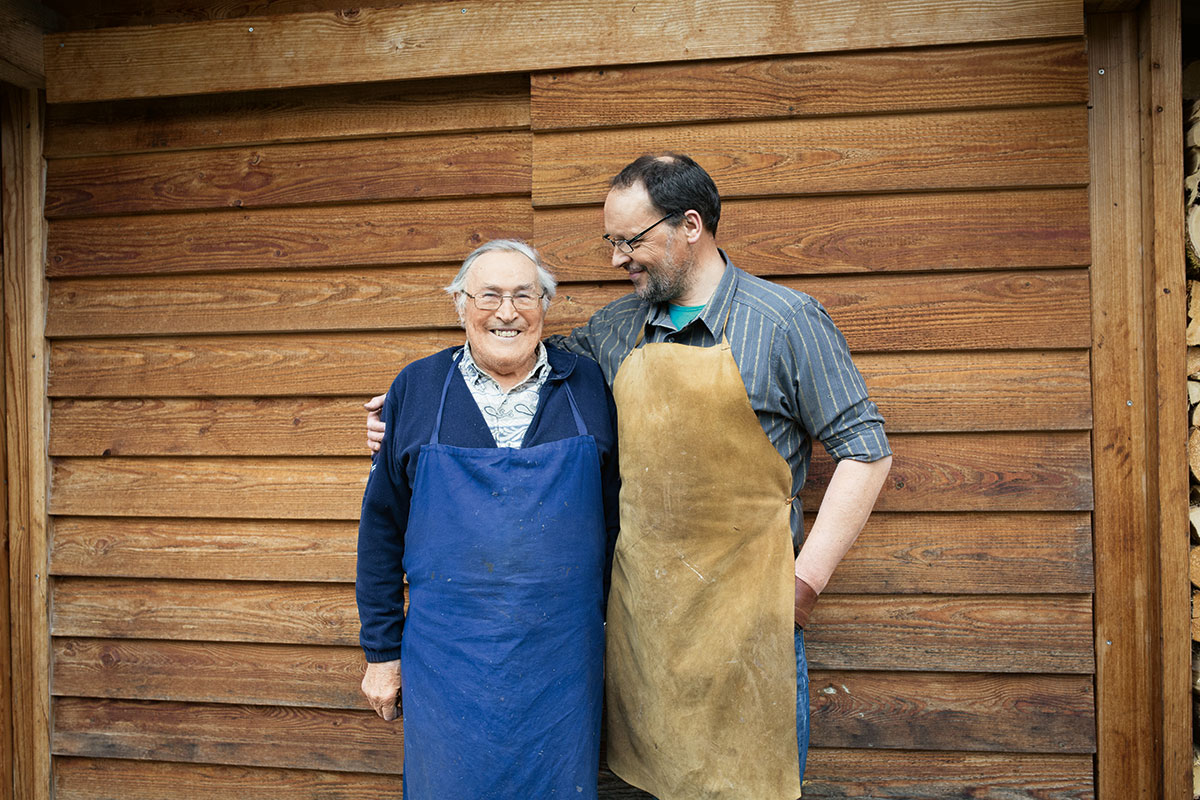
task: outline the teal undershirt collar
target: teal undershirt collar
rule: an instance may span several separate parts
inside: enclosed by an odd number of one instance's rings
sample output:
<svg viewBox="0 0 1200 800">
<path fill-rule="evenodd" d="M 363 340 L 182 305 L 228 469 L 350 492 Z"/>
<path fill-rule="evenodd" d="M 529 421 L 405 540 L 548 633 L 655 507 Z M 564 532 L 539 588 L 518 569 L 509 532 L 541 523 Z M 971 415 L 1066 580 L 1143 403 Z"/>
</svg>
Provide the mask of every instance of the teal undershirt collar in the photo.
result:
<svg viewBox="0 0 1200 800">
<path fill-rule="evenodd" d="M 677 330 L 681 330 L 698 316 L 704 309 L 706 305 L 690 306 L 681 306 L 673 304 L 668 304 L 668 308 L 670 317 Z"/>
</svg>

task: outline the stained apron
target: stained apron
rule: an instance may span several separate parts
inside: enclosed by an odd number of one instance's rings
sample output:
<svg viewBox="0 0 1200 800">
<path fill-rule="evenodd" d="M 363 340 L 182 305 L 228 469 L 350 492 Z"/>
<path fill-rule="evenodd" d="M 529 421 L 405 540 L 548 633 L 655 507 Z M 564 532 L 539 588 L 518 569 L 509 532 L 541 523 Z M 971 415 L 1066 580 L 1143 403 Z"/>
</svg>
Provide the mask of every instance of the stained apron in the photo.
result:
<svg viewBox="0 0 1200 800">
<path fill-rule="evenodd" d="M 794 639 L 794 566 L 790 519 L 792 471 L 761 429 L 727 340 L 708 348 L 654 342 L 633 350 L 621 365 L 613 385 L 617 407 L 622 484 L 620 499 L 621 530 L 615 553 L 608 611 L 606 662 L 608 765 L 619 777 L 663 800 L 795 800 L 800 794 L 797 734 L 797 672 Z"/>
<path fill-rule="evenodd" d="M 447 392 L 458 358 L 447 375 L 432 437 L 420 450 L 403 557 L 411 597 L 401 645 L 404 736 L 404 795 L 411 800 L 547 798 L 596 798 L 603 673 L 603 576 L 606 542 L 598 451 L 569 389 L 565 386 L 579 436 L 526 448 L 464 448 L 438 443 Z"/>
</svg>

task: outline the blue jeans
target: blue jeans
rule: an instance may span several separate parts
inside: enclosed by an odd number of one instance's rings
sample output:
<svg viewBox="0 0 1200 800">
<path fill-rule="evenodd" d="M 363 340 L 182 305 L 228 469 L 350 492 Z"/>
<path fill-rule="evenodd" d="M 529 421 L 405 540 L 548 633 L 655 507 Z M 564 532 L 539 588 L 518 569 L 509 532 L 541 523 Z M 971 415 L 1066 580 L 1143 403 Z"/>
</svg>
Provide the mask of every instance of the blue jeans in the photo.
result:
<svg viewBox="0 0 1200 800">
<path fill-rule="evenodd" d="M 794 635 L 797 671 L 797 695 L 796 700 L 797 736 L 799 755 L 799 771 L 801 783 L 804 778 L 810 735 L 810 713 L 808 672 L 803 631 L 797 628 Z"/>
</svg>

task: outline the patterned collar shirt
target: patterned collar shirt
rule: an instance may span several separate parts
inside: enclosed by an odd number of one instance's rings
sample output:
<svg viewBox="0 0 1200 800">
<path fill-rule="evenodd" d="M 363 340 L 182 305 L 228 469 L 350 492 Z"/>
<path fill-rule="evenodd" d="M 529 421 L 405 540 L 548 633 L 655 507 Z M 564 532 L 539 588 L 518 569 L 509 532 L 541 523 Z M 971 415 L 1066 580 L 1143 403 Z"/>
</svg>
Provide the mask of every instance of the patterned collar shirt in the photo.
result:
<svg viewBox="0 0 1200 800">
<path fill-rule="evenodd" d="M 539 343 L 534 367 L 528 376 L 512 389 L 504 390 L 495 379 L 478 367 L 471 354 L 470 345 L 465 343 L 463 357 L 459 363 L 459 369 L 491 432 L 498 447 L 518 448 L 522 446 L 527 431 L 537 411 L 540 392 L 551 372 L 545 345 Z"/>
</svg>

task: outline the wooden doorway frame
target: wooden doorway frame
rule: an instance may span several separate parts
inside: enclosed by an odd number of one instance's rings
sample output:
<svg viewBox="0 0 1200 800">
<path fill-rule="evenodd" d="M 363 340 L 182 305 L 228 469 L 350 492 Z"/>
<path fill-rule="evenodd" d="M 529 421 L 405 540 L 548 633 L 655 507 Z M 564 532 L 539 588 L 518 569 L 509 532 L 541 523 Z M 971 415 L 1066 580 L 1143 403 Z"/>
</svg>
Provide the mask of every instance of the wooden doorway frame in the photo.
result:
<svg viewBox="0 0 1200 800">
<path fill-rule="evenodd" d="M 44 274 L 45 252 L 43 130 L 44 104 L 39 91 L 0 85 L 0 145 L 3 174 L 4 444 L 6 491 L 7 567 L 4 576 L 10 613 L 5 631 L 10 681 L 11 756 L 0 797 L 41 800 L 51 797 L 50 742 L 50 703 L 47 517 L 47 371 L 44 332 L 45 305 Z"/>
<path fill-rule="evenodd" d="M 1182 181 L 1182 118 L 1179 0 L 1146 0 L 1134 10 L 1087 15 L 1091 102 L 1089 128 L 1093 322 L 1092 338 L 1094 513 L 1097 744 L 1097 798 L 1191 798 L 1190 592 L 1188 575 L 1188 512 L 1186 372 Z"/>
</svg>

